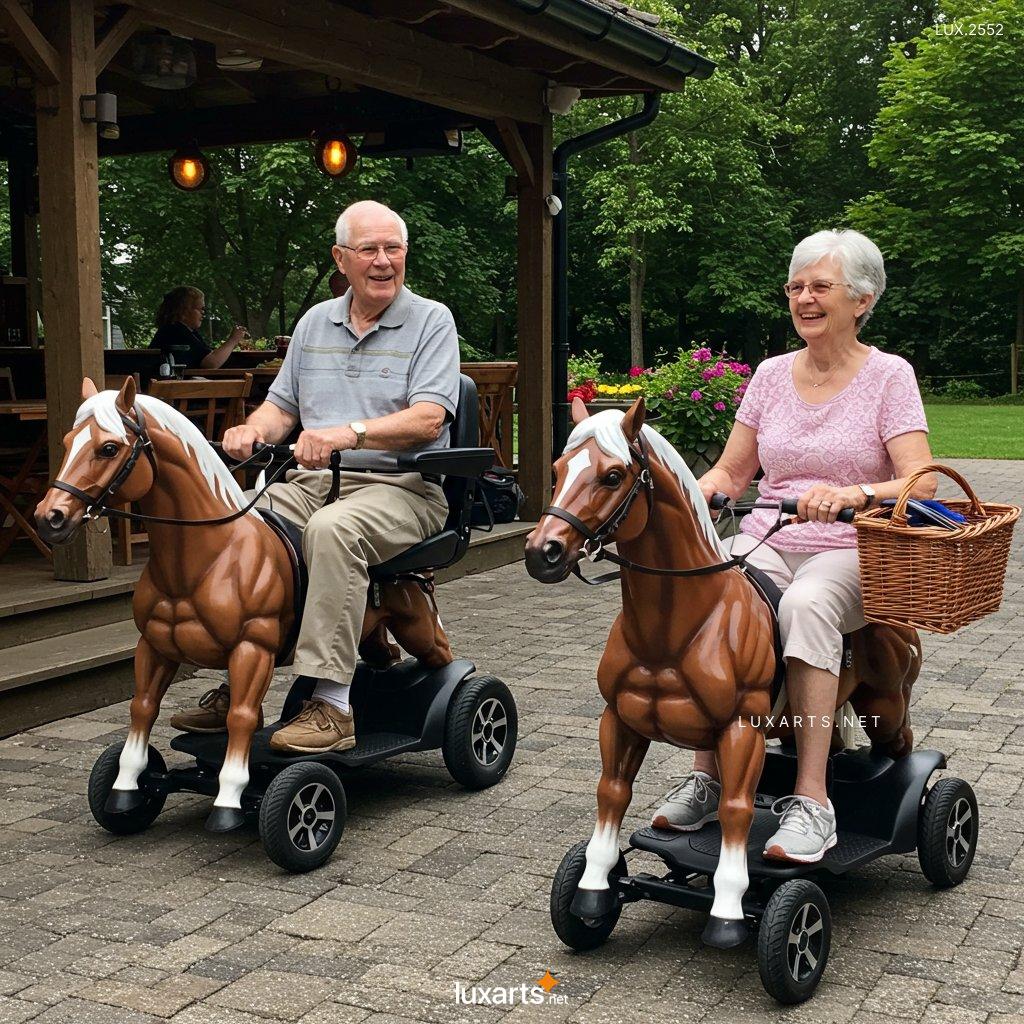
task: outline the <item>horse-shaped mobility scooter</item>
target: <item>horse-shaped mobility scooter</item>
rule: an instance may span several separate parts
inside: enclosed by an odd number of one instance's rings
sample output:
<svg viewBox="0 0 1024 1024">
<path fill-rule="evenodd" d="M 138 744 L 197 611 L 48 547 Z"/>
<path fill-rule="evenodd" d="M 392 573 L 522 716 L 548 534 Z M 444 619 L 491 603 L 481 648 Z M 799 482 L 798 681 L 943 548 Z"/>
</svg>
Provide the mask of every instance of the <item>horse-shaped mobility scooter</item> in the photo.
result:
<svg viewBox="0 0 1024 1024">
<path fill-rule="evenodd" d="M 66 540 L 86 518 L 122 514 L 110 506 L 138 502 L 137 517 L 149 523 L 150 557 L 134 593 L 133 614 L 141 634 L 135 653 L 135 691 L 127 740 L 106 750 L 95 764 L 89 783 L 89 803 L 96 820 L 111 832 L 127 835 L 150 826 L 171 791 L 192 791 L 216 797 L 206 828 L 217 833 L 237 828 L 256 815 L 267 855 L 289 871 L 308 871 L 326 861 L 340 839 L 347 811 L 339 770 L 364 766 L 398 753 L 441 748 L 448 771 L 463 785 L 480 789 L 498 783 L 509 767 L 517 741 L 517 712 L 510 690 L 494 676 L 476 676 L 473 663 L 453 657 L 433 599 L 433 571 L 456 563 L 467 551 L 476 480 L 493 462 L 493 451 L 477 447 L 478 416 L 475 384 L 463 375 L 450 448 L 415 452 L 335 452 L 334 470 L 442 474 L 450 512 L 444 530 L 369 571 L 368 599 L 351 696 L 359 740 L 349 751 L 290 757 L 270 751 L 269 735 L 294 716 L 311 693 L 312 681 L 295 681 L 278 722 L 263 728 L 261 706 L 276 665 L 288 665 L 301 622 L 306 577 L 300 529 L 280 515 L 249 502 L 226 465 L 188 417 L 155 398 L 137 394 L 131 378 L 120 391 L 99 392 L 87 378 L 61 471 L 35 512 L 41 535 L 54 544 Z M 226 733 L 176 736 L 171 747 L 194 757 L 194 766 L 170 769 L 148 741 L 162 698 L 181 664 L 227 669 L 231 699 Z M 277 455 L 293 463 L 288 449 L 265 445 L 253 458 Z M 387 631 L 411 657 L 403 662 Z"/>
<path fill-rule="evenodd" d="M 937 886 L 955 885 L 965 877 L 974 856 L 978 823 L 976 798 L 967 782 L 944 777 L 927 791 L 928 778 L 946 762 L 938 751 L 912 751 L 909 697 L 921 663 L 920 640 L 913 629 L 870 625 L 850 636 L 840 680 L 837 708 L 849 701 L 866 726 L 871 748 L 834 753 L 830 760 L 830 797 L 838 815 L 838 843 L 816 864 L 802 865 L 761 858 L 764 841 L 778 825 L 769 809 L 774 800 L 793 793 L 797 762 L 792 745 L 766 752 L 766 739 L 783 735 L 766 723 L 792 720 L 784 698 L 777 622 L 778 590 L 764 574 L 726 553 L 693 474 L 673 447 L 646 423 L 642 397 L 626 413 L 606 411 L 590 416 L 579 398 L 573 402 L 574 429 L 556 467 L 555 499 L 527 541 L 527 570 L 540 582 L 555 583 L 578 571 L 580 558 L 608 559 L 621 566 L 622 611 L 613 624 L 596 678 L 607 706 L 600 721 L 601 774 L 594 836 L 569 850 L 555 875 L 550 912 L 556 933 L 570 948 L 592 949 L 607 940 L 625 903 L 645 899 L 711 911 L 702 939 L 709 945 L 728 949 L 746 939 L 749 921 L 757 925 L 760 974 L 768 991 L 782 1002 L 799 1002 L 813 994 L 827 962 L 831 930 L 829 906 L 822 890 L 806 876 L 816 871 L 842 873 L 884 854 L 918 850 L 923 873 Z M 656 853 L 669 868 L 666 876 L 629 875 L 619 844 L 620 827 L 632 794 L 632 784 L 652 740 L 715 751 L 722 787 L 717 820 L 689 833 L 642 827 L 630 837 L 631 848 Z M 614 541 L 616 554 L 603 550 Z"/>
</svg>

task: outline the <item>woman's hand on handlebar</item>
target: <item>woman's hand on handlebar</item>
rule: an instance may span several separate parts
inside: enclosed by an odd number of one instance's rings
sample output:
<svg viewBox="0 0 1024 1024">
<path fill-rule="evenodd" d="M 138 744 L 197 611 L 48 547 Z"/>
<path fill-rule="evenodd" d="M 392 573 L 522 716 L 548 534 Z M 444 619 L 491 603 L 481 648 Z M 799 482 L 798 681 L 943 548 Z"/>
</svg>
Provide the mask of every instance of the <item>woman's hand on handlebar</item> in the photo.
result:
<svg viewBox="0 0 1024 1024">
<path fill-rule="evenodd" d="M 799 496 L 797 504 L 797 515 L 800 520 L 834 523 L 842 510 L 847 509 L 861 510 L 867 506 L 867 498 L 863 491 L 856 486 L 838 488 L 820 482 Z"/>
<path fill-rule="evenodd" d="M 248 424 L 241 424 L 225 431 L 222 441 L 222 450 L 230 457 L 236 460 L 247 459 L 253 452 L 253 443 L 266 441 L 261 432 L 255 427 Z"/>
</svg>

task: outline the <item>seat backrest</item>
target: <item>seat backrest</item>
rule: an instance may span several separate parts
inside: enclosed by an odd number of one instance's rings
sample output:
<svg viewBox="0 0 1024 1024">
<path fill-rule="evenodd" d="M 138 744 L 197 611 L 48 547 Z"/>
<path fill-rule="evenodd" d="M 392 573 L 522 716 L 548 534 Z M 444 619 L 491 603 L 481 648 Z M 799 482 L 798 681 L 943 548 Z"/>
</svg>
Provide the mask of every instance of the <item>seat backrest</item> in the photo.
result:
<svg viewBox="0 0 1024 1024">
<path fill-rule="evenodd" d="M 450 435 L 449 445 L 454 448 L 477 447 L 479 438 L 477 389 L 473 380 L 464 374 L 460 374 L 460 386 L 456 414 L 449 427 Z M 443 486 L 449 507 L 446 529 L 455 529 L 461 534 L 468 531 L 471 511 L 476 491 L 476 481 L 462 477 L 446 476 Z"/>
<path fill-rule="evenodd" d="M 252 374 L 245 374 L 243 379 L 197 380 L 163 380 L 151 382 L 148 394 L 169 403 L 193 421 L 209 441 L 220 441 L 227 429 L 241 423 L 245 418 L 244 400 L 249 395 L 252 384 Z"/>
</svg>

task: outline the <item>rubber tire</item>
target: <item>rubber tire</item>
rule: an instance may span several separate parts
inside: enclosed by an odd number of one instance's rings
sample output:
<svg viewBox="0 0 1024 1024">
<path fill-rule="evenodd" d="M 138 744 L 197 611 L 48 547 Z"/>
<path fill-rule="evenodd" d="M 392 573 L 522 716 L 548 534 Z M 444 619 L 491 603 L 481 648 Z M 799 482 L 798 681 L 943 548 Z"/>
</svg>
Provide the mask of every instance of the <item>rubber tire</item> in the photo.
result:
<svg viewBox="0 0 1024 1024">
<path fill-rule="evenodd" d="M 484 675 L 466 679 L 456 691 L 448 706 L 442 752 L 446 767 L 453 779 L 468 789 L 477 790 L 488 788 L 500 782 L 509 768 L 516 748 L 518 727 L 517 708 L 511 692 L 504 682 L 493 676 Z M 481 704 L 491 698 L 496 698 L 502 703 L 508 720 L 506 738 L 501 754 L 491 766 L 483 766 L 477 759 L 472 748 L 472 727 L 475 715 Z"/>
<path fill-rule="evenodd" d="M 590 924 L 571 913 L 570 908 L 586 866 L 586 855 L 587 841 L 581 841 L 569 849 L 563 858 L 553 878 L 550 899 L 550 918 L 556 935 L 569 948 L 581 952 L 596 949 L 605 943 L 617 924 L 621 913 L 621 904 L 595 924 Z M 609 875 L 620 878 L 629 875 L 624 856 L 620 853 L 619 861 Z"/>
<path fill-rule="evenodd" d="M 127 835 L 139 833 L 147 829 L 160 814 L 166 801 L 166 793 L 150 793 L 141 807 L 127 813 L 113 814 L 105 811 L 105 804 L 119 773 L 119 761 L 124 742 L 110 745 L 99 757 L 91 770 L 87 789 L 89 806 L 95 820 L 107 831 L 116 835 Z M 161 754 L 151 744 L 148 748 L 148 763 L 146 771 L 166 772 L 166 764 Z M 145 775 L 145 771 L 140 778 L 140 784 Z"/>
<path fill-rule="evenodd" d="M 920 812 L 918 822 L 918 857 L 922 872 L 933 885 L 939 888 L 949 888 L 961 883 L 969 871 L 975 855 L 979 831 L 978 805 L 973 789 L 966 781 L 953 777 L 947 777 L 939 780 L 928 792 Z M 946 851 L 946 822 L 955 803 L 962 798 L 966 798 L 971 808 L 974 824 L 969 851 L 960 867 L 954 867 L 949 861 Z"/>
<path fill-rule="evenodd" d="M 780 1003 L 791 1005 L 806 1001 L 815 991 L 827 965 L 831 940 L 831 915 L 827 899 L 821 889 L 806 877 L 787 880 L 774 892 L 767 905 L 759 927 L 757 949 L 759 973 L 765 990 Z M 823 933 L 821 952 L 814 971 L 801 982 L 793 978 L 788 965 L 788 937 L 795 917 L 808 902 L 812 903 L 821 914 Z"/>
<path fill-rule="evenodd" d="M 328 765 L 307 761 L 289 765 L 272 780 L 260 802 L 258 824 L 259 833 L 268 858 L 284 870 L 297 874 L 309 872 L 323 865 L 331 856 L 341 839 L 347 818 L 347 804 L 343 786 L 336 773 Z M 303 850 L 293 843 L 288 830 L 288 813 L 294 799 L 303 787 L 319 782 L 329 790 L 334 800 L 335 814 L 334 824 L 324 842 L 314 850 Z"/>
</svg>

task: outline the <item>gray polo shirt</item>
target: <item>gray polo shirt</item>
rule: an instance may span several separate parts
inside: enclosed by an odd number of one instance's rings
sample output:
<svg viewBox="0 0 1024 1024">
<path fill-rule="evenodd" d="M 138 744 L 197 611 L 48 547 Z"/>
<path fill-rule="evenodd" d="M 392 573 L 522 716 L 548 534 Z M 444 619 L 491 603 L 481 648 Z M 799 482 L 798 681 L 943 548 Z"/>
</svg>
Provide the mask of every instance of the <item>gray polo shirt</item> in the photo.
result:
<svg viewBox="0 0 1024 1024">
<path fill-rule="evenodd" d="M 343 297 L 320 303 L 306 312 L 297 324 L 283 364 L 267 396 L 271 402 L 299 418 L 304 428 L 327 428 L 383 416 L 408 408 L 419 400 L 437 403 L 454 417 L 459 391 L 459 347 L 453 315 L 445 305 L 419 296 L 404 287 L 369 332 L 358 338 L 350 318 L 351 288 Z M 450 446 L 447 422 L 436 440 L 421 447 L 438 448 Z"/>
</svg>

